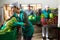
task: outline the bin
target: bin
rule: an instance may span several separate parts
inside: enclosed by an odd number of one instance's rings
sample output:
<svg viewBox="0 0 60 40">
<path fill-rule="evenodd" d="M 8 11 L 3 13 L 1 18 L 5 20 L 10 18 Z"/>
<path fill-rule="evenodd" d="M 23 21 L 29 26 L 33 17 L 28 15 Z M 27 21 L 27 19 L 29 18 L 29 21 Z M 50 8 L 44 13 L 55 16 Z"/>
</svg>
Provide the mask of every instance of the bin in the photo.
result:
<svg viewBox="0 0 60 40">
<path fill-rule="evenodd" d="M 0 34 L 0 40 L 16 40 L 17 36 L 17 34 L 16 27 L 13 31 L 5 33 L 6 34 Z"/>
</svg>

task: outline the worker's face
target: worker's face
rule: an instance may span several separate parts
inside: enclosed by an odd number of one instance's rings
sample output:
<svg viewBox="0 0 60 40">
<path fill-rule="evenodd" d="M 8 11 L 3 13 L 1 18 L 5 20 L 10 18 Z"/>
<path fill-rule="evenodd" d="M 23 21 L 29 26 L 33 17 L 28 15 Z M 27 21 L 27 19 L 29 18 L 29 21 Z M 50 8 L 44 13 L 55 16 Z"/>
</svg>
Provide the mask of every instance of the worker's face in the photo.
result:
<svg viewBox="0 0 60 40">
<path fill-rule="evenodd" d="M 30 6 L 28 6 L 28 10 L 30 10 Z"/>
<path fill-rule="evenodd" d="M 14 6 L 13 11 L 14 12 L 15 12 L 19 14 L 20 12 L 20 8 L 15 8 Z"/>
<path fill-rule="evenodd" d="M 17 12 L 19 15 L 20 11 L 20 8 L 17 8 L 16 10 L 16 14 Z"/>
<path fill-rule="evenodd" d="M 48 8 L 47 6 L 46 11 L 48 11 L 49 7 Z"/>
<path fill-rule="evenodd" d="M 16 8 L 14 6 L 13 8 L 13 12 L 16 12 Z"/>
</svg>

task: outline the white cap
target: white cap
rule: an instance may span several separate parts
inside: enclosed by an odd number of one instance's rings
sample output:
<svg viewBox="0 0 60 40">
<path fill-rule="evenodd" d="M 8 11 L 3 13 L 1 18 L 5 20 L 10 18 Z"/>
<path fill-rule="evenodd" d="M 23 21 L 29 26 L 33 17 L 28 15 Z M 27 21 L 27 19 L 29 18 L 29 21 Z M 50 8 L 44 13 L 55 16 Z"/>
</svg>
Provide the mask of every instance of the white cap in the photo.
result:
<svg viewBox="0 0 60 40">
<path fill-rule="evenodd" d="M 13 5 L 19 8 L 20 8 L 20 4 L 17 2 L 16 2 L 11 5 Z"/>
</svg>

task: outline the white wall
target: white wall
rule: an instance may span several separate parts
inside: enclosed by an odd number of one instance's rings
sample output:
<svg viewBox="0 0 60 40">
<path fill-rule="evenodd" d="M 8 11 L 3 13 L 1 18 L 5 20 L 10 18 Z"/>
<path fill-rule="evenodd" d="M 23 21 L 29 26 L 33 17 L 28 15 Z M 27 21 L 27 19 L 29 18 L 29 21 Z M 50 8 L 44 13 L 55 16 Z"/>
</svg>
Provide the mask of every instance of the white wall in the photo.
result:
<svg viewBox="0 0 60 40">
<path fill-rule="evenodd" d="M 60 0 L 59 0 L 58 5 L 58 27 L 60 27 Z"/>
<path fill-rule="evenodd" d="M 0 0 L 0 7 L 1 7 L 5 4 L 11 4 L 15 2 L 18 2 L 22 4 L 27 3 L 25 4 L 37 3 L 42 3 L 43 7 L 48 4 L 49 6 L 53 8 L 57 8 L 58 6 L 58 2 L 60 1 L 56 0 Z M 2 12 L 0 8 L 0 15 L 2 15 Z M 60 4 L 60 3 L 59 2 L 59 4 Z"/>
<path fill-rule="evenodd" d="M 23 4 L 27 3 L 26 4 L 36 3 L 40 3 L 44 6 L 43 7 L 48 4 L 50 7 L 54 8 L 58 7 L 58 0 L 0 0 L 0 7 L 4 5 L 2 4 L 11 4 L 15 2 L 19 2 L 19 3 Z M 0 13 L 1 15 L 1 10 Z"/>
<path fill-rule="evenodd" d="M 58 27 L 60 27 L 60 6 L 57 8 L 59 8 L 58 11 Z"/>
<path fill-rule="evenodd" d="M 58 5 L 58 0 L 0 0 L 0 6 L 2 6 L 2 5 L 7 3 L 8 4 L 16 2 L 19 2 L 23 4 L 24 3 L 28 3 L 26 4 L 33 3 L 42 3 L 44 7 L 47 3 L 50 7 L 57 7 Z"/>
</svg>

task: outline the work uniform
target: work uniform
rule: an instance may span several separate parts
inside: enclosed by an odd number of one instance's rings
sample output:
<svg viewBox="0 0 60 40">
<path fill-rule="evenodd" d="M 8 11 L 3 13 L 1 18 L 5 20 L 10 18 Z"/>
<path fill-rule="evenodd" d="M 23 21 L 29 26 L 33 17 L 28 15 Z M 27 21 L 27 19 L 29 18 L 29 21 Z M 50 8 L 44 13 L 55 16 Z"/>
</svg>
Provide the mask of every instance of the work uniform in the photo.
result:
<svg viewBox="0 0 60 40">
<path fill-rule="evenodd" d="M 15 23 L 15 26 L 20 26 L 22 28 L 23 36 L 24 40 L 31 40 L 32 37 L 34 32 L 34 27 L 33 26 L 28 19 L 26 14 L 22 11 L 21 11 L 19 15 L 19 18 L 15 12 L 13 16 L 15 16 L 18 21 L 19 22 Z M 24 26 L 24 24 L 25 23 L 28 25 Z"/>
<path fill-rule="evenodd" d="M 52 12 L 50 10 L 46 11 L 45 8 L 43 11 L 42 9 L 42 14 L 44 14 L 44 16 L 47 20 L 49 18 L 49 14 Z"/>
<path fill-rule="evenodd" d="M 18 34 L 17 39 L 17 40 L 21 40 L 22 36 L 22 30 L 21 26 L 16 25 L 17 27 L 16 26 L 17 30 L 17 36 Z M 18 14 L 14 12 L 13 16 L 11 16 L 16 18 L 19 23 L 20 21 L 22 25 L 21 19 L 22 21 L 22 18 L 20 18 L 20 14 Z M 23 13 L 23 10 L 21 10 L 20 13 Z"/>
<path fill-rule="evenodd" d="M 30 16 L 32 16 L 31 19 L 28 20 L 33 24 L 35 24 L 36 20 L 36 15 L 34 11 L 30 9 L 31 10 L 25 10 L 25 12 L 29 19 Z M 32 18 L 33 17 L 35 18 Z"/>
<path fill-rule="evenodd" d="M 39 26 L 41 26 L 41 20 L 40 22 L 41 18 L 41 15 L 42 11 L 43 10 L 39 9 L 38 10 L 36 18 L 37 20 L 36 21 Z"/>
</svg>

